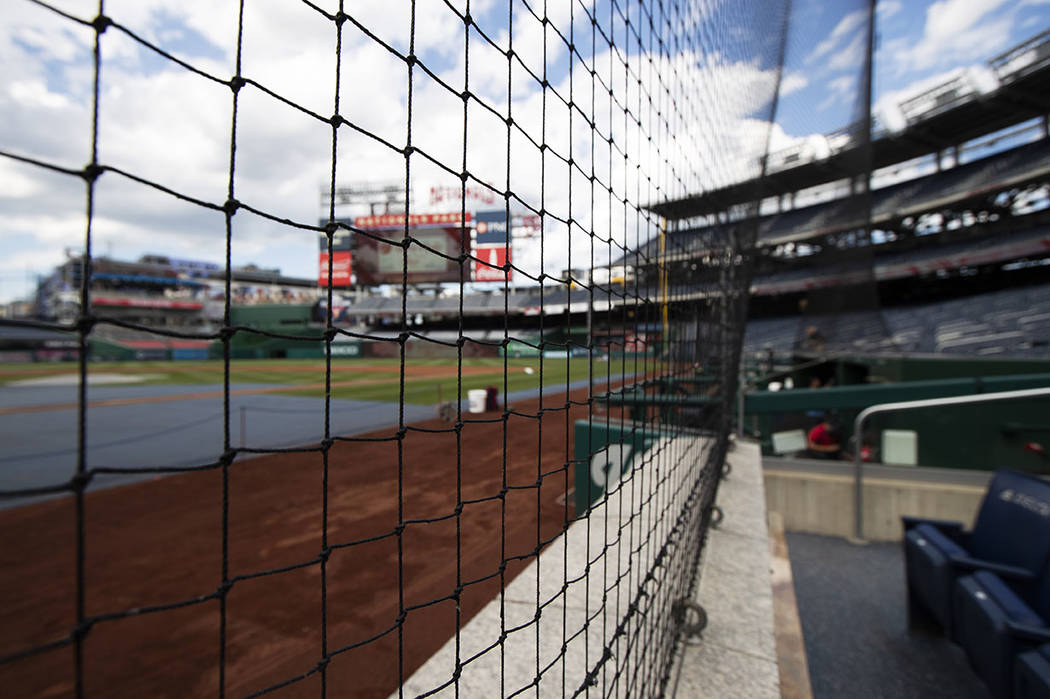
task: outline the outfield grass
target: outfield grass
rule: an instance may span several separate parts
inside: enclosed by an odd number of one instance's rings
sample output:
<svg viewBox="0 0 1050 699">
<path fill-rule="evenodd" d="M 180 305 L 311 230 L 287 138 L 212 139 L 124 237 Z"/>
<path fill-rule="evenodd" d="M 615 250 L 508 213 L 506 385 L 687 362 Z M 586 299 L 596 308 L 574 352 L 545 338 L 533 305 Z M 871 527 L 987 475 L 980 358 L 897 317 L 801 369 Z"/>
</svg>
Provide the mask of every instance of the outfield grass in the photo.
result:
<svg viewBox="0 0 1050 699">
<path fill-rule="evenodd" d="M 457 399 L 457 388 L 464 399 L 468 390 L 496 386 L 501 392 L 537 388 L 540 384 L 540 358 L 514 358 L 506 360 L 506 382 L 504 382 L 504 360 L 500 358 L 463 359 L 463 376 L 457 380 L 455 361 L 446 359 L 428 359 L 408 360 L 405 367 L 404 398 L 407 403 L 428 404 Z M 332 397 L 339 398 L 395 402 L 399 399 L 401 370 L 399 359 L 340 359 L 332 361 Z M 230 368 L 230 383 L 268 384 L 303 387 L 289 390 L 290 395 L 323 396 L 325 361 L 313 359 L 232 360 Z M 143 380 L 133 385 L 211 385 L 224 383 L 224 368 L 222 360 L 198 361 L 139 361 L 91 363 L 88 372 L 142 376 Z M 542 383 L 546 389 L 588 378 L 591 359 L 544 358 L 542 362 Z M 49 364 L 0 364 L 0 387 L 19 380 L 62 375 L 76 375 L 76 363 Z M 618 360 L 611 364 L 595 359 L 593 369 L 595 378 L 602 381 L 611 370 L 614 378 L 623 372 L 623 366 Z M 633 361 L 628 361 L 626 373 L 633 373 L 635 368 Z"/>
</svg>

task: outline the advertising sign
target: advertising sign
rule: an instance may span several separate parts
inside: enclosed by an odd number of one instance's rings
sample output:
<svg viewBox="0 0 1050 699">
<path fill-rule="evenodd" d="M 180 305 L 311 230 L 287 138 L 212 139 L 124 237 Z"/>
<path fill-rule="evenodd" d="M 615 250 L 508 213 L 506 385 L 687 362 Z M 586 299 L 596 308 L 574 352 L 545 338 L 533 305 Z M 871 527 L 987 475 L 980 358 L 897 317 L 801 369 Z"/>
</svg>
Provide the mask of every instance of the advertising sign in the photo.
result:
<svg viewBox="0 0 1050 699">
<path fill-rule="evenodd" d="M 503 245 L 507 244 L 509 228 L 506 211 L 502 210 L 480 211 L 474 216 L 476 236 L 475 241 L 478 245 Z"/>
<path fill-rule="evenodd" d="M 352 253 L 348 251 L 333 251 L 332 256 L 331 280 L 333 287 L 344 287 L 351 285 Z M 322 251 L 319 256 L 318 286 L 328 287 L 329 257 L 328 252 Z"/>
<path fill-rule="evenodd" d="M 352 285 L 352 240 L 351 231 L 340 229 L 334 232 L 332 239 L 332 259 L 331 282 L 333 287 L 345 287 Z M 323 233 L 318 234 L 319 245 L 318 286 L 327 287 L 329 283 L 329 270 L 328 237 Z"/>
<path fill-rule="evenodd" d="M 474 281 L 502 281 L 509 280 L 511 273 L 509 269 L 505 272 L 501 267 L 509 262 L 509 248 L 502 245 L 491 245 L 487 246 L 478 246 L 475 251 L 475 256 L 481 259 L 474 261 Z"/>
</svg>

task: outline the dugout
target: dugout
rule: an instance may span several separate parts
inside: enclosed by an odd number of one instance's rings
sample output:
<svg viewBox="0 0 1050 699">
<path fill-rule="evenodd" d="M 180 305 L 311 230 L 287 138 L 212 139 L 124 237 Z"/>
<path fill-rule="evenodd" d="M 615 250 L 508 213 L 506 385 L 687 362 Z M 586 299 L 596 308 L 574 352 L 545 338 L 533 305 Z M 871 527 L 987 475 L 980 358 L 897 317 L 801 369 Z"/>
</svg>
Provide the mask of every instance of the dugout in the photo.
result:
<svg viewBox="0 0 1050 699">
<path fill-rule="evenodd" d="M 981 405 L 948 406 L 875 416 L 869 422 L 864 438 L 865 443 L 878 448 L 882 431 L 891 429 L 915 431 L 918 435 L 918 465 L 962 469 L 985 469 L 989 464 L 1040 473 L 1050 473 L 1050 462 L 1025 446 L 1032 442 L 1050 446 L 1050 412 L 1045 399 L 1031 398 L 997 403 L 994 412 Z M 745 395 L 745 429 L 760 439 L 764 455 L 774 455 L 772 434 L 813 427 L 828 413 L 836 414 L 841 424 L 843 445 L 851 439 L 853 422 L 861 410 L 878 404 L 1046 387 L 1050 387 L 1050 372 L 999 376 L 985 376 L 772 391 L 756 391 Z"/>
</svg>

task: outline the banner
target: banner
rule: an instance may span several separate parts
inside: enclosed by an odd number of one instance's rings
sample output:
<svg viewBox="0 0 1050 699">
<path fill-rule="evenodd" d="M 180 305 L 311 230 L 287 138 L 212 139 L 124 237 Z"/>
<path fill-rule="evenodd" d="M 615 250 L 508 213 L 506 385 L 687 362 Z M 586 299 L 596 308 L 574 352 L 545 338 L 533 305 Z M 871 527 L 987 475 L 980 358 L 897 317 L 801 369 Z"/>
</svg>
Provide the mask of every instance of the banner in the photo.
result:
<svg viewBox="0 0 1050 699">
<path fill-rule="evenodd" d="M 485 211 L 478 211 L 474 217 L 476 235 L 475 240 L 478 245 L 505 245 L 509 237 L 509 228 L 505 209 Z"/>
<path fill-rule="evenodd" d="M 352 253 L 348 251 L 332 251 L 332 287 L 351 286 L 352 258 Z M 328 287 L 329 256 L 327 251 L 322 251 L 319 255 L 318 285 L 322 287 Z"/>
<path fill-rule="evenodd" d="M 352 285 L 352 239 L 350 231 L 343 229 L 337 229 L 332 236 L 332 287 L 345 287 Z M 319 251 L 318 285 L 322 287 L 328 287 L 329 246 L 327 236 L 323 233 L 318 233 Z"/>
<path fill-rule="evenodd" d="M 511 270 L 505 272 L 500 268 L 509 262 L 509 248 L 504 245 L 487 245 L 485 246 L 477 246 L 475 250 L 475 256 L 480 259 L 474 261 L 474 281 L 504 281 L 511 279 Z"/>
</svg>

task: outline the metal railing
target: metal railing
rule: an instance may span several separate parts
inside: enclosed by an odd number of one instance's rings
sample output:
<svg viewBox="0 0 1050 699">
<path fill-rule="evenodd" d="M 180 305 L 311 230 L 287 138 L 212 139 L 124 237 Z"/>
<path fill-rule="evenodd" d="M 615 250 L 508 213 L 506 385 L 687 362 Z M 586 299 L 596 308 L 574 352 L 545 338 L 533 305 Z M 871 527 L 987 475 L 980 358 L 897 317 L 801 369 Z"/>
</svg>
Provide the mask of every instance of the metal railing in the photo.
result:
<svg viewBox="0 0 1050 699">
<path fill-rule="evenodd" d="M 858 540 L 863 540 L 863 473 L 864 467 L 862 459 L 861 438 L 864 421 L 871 415 L 913 409 L 977 403 L 1036 397 L 1050 397 L 1050 388 L 1029 389 L 970 395 L 888 403 L 871 406 L 861 411 L 857 416 L 854 423 L 854 437 L 856 441 L 854 452 L 854 473 L 855 487 L 854 498 L 855 520 L 854 537 Z"/>
</svg>

